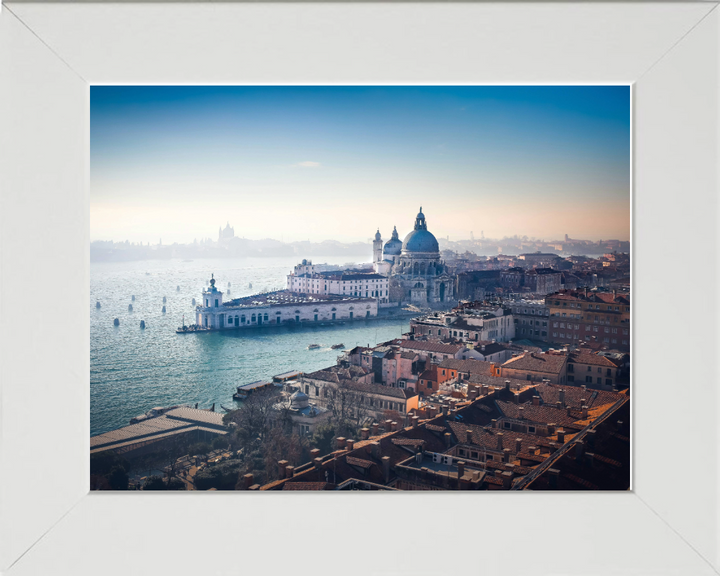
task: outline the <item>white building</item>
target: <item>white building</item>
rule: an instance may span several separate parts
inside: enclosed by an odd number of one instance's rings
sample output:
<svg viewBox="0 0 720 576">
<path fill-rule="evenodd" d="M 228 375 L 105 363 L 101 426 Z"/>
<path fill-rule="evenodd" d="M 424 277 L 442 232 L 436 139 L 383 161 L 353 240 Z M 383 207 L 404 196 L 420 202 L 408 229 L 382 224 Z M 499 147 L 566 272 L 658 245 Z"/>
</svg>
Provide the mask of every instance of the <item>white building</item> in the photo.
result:
<svg viewBox="0 0 720 576">
<path fill-rule="evenodd" d="M 311 261 L 303 260 L 302 264 L 295 267 L 295 271 L 287 277 L 287 290 L 300 294 L 334 295 L 348 297 L 376 298 L 381 305 L 389 302 L 389 282 L 387 277 L 376 273 L 367 273 L 351 271 L 337 271 L 317 272 Z"/>
<path fill-rule="evenodd" d="M 326 294 L 302 295 L 285 291 L 279 291 L 235 299 L 228 302 L 223 302 L 223 292 L 217 289 L 213 277 L 208 288 L 203 291 L 201 304 L 196 307 L 196 324 L 204 328 L 213 329 L 248 328 L 266 325 L 297 324 L 320 322 L 335 322 L 375 317 L 378 309 L 378 299 L 370 297 L 355 297 Z"/>
</svg>

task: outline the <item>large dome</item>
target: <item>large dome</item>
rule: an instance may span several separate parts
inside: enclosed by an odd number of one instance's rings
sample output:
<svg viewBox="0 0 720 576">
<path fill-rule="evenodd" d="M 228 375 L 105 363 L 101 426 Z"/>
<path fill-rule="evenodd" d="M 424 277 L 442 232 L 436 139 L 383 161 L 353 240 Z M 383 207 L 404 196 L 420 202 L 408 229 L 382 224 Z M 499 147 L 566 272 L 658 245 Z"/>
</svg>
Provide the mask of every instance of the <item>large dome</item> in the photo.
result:
<svg viewBox="0 0 720 576">
<path fill-rule="evenodd" d="M 383 254 L 387 256 L 393 256 L 400 255 L 403 245 L 402 241 L 399 240 L 398 234 L 396 228 L 394 228 L 391 239 L 386 242 L 383 249 Z"/>
<path fill-rule="evenodd" d="M 434 235 L 427 230 L 427 226 L 424 215 L 421 208 L 420 208 L 413 231 L 408 234 L 405 238 L 402 247 L 403 252 L 439 253 L 439 245 Z"/>
<path fill-rule="evenodd" d="M 439 252 L 439 246 L 437 241 L 433 234 L 426 230 L 414 230 L 406 236 L 401 249 L 405 252 L 418 252 L 435 253 Z"/>
</svg>

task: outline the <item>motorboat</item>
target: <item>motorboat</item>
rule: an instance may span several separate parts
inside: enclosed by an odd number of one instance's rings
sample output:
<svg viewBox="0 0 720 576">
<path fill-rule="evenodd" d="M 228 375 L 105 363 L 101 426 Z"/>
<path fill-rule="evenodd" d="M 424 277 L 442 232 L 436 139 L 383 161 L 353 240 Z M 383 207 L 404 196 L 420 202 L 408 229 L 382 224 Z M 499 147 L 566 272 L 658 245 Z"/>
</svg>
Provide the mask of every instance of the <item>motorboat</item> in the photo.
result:
<svg viewBox="0 0 720 576">
<path fill-rule="evenodd" d="M 306 348 L 309 350 L 319 349 L 321 346 L 318 344 L 311 344 Z"/>
<path fill-rule="evenodd" d="M 331 346 L 331 349 L 335 350 L 338 349 L 344 348 L 345 345 L 342 343 L 338 344 L 336 344 Z"/>
</svg>

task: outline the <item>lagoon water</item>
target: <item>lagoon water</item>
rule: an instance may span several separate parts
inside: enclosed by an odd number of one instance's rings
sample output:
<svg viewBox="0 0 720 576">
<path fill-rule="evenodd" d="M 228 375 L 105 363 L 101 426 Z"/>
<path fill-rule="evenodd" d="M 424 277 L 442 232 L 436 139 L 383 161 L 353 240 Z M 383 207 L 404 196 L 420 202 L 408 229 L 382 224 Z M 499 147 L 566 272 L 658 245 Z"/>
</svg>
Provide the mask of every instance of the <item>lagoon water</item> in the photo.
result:
<svg viewBox="0 0 720 576">
<path fill-rule="evenodd" d="M 198 301 L 213 272 L 225 299 L 246 296 L 264 290 L 284 289 L 286 276 L 297 262 L 297 258 L 248 258 L 244 259 L 170 260 L 91 264 L 90 308 L 91 351 L 91 436 L 129 424 L 130 419 L 154 407 L 185 403 L 206 407 L 235 406 L 232 396 L 236 386 L 291 370 L 312 371 L 335 363 L 340 351 L 330 349 L 330 345 L 342 343 L 347 347 L 371 345 L 397 337 L 410 329 L 408 319 L 360 321 L 335 326 L 304 328 L 273 328 L 179 335 L 174 332 L 184 322 L 194 324 L 193 297 Z M 316 263 L 345 264 L 347 257 L 313 258 Z M 309 343 L 319 343 L 322 349 L 307 351 Z M 166 300 L 166 313 L 162 313 L 163 296 Z M 140 329 L 140 321 L 145 320 L 146 329 Z M 119 326 L 112 325 L 115 318 L 119 319 Z M 231 293 L 227 295 L 229 281 Z"/>
</svg>

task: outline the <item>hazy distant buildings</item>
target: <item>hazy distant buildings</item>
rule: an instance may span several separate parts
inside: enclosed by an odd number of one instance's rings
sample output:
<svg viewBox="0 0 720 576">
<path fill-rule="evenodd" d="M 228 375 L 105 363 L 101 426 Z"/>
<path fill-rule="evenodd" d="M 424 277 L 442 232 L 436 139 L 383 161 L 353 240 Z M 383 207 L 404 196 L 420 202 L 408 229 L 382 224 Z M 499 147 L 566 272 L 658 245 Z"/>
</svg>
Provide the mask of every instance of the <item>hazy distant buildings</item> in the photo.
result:
<svg viewBox="0 0 720 576">
<path fill-rule="evenodd" d="M 218 241 L 220 243 L 226 242 L 231 240 L 235 237 L 234 228 L 229 226 L 229 221 L 224 229 L 219 228 Z"/>
</svg>

